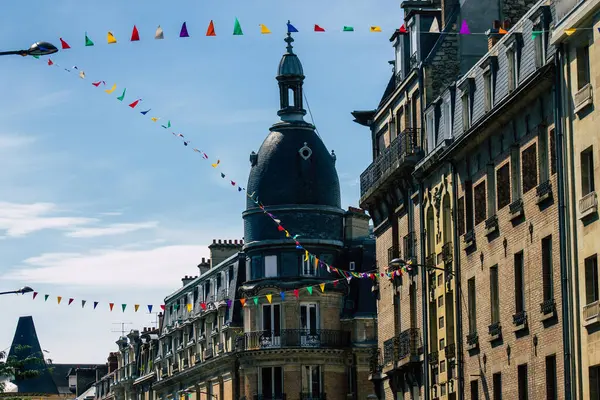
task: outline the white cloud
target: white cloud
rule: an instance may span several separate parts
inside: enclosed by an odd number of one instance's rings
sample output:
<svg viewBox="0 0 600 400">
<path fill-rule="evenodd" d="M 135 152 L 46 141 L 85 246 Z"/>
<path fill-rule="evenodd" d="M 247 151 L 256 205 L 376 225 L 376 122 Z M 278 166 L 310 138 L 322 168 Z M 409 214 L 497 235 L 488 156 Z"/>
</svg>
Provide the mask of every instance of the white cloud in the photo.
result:
<svg viewBox="0 0 600 400">
<path fill-rule="evenodd" d="M 209 257 L 210 252 L 207 246 L 185 245 L 172 245 L 143 250 L 125 249 L 117 249 L 97 251 L 92 251 L 85 253 L 46 253 L 24 260 L 23 265 L 8 272 L 3 278 L 7 280 L 16 280 L 34 285 L 38 284 L 75 285 L 114 288 L 125 288 L 133 286 L 137 288 L 172 288 L 178 286 L 178 280 L 185 275 L 198 275 L 197 267 L 202 257 Z"/>
<path fill-rule="evenodd" d="M 15 148 L 25 146 L 35 142 L 35 138 L 30 136 L 15 135 L 1 134 L 0 137 L 0 151 L 10 150 L 14 150 Z"/>
<path fill-rule="evenodd" d="M 149 221 L 151 222 L 133 223 L 127 223 L 113 224 L 103 227 L 81 228 L 76 229 L 67 233 L 65 236 L 77 238 L 90 238 L 104 236 L 124 234 L 144 229 L 149 229 L 157 227 L 158 223 L 157 221 Z"/>
</svg>

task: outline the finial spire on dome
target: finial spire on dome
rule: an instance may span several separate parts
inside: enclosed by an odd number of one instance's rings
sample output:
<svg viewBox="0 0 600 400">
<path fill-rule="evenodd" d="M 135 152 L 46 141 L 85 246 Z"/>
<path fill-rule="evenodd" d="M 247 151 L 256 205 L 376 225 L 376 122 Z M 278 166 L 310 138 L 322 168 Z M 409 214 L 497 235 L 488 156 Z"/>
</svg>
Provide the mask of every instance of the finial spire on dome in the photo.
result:
<svg viewBox="0 0 600 400">
<path fill-rule="evenodd" d="M 292 44 L 294 41 L 294 40 L 291 35 L 291 32 L 287 31 L 287 36 L 284 40 L 287 44 L 286 48 L 288 53 L 289 54 L 293 54 L 293 48 Z M 290 23 L 291 23 L 289 19 L 288 21 L 288 27 Z"/>
</svg>

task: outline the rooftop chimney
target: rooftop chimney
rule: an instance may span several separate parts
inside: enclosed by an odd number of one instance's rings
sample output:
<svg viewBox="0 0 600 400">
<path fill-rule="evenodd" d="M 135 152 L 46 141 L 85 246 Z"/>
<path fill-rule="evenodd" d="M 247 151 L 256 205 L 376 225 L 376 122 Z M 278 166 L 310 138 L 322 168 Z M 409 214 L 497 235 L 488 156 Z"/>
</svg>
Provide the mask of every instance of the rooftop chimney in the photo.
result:
<svg viewBox="0 0 600 400">
<path fill-rule="evenodd" d="M 201 275 L 209 271 L 210 267 L 210 259 L 206 259 L 203 257 L 201 262 L 198 266 L 200 272 L 200 276 Z"/>
<path fill-rule="evenodd" d="M 344 235 L 345 239 L 352 239 L 364 237 L 369 237 L 369 223 L 370 217 L 361 209 L 353 207 L 348 207 L 348 211 L 345 213 L 344 224 Z"/>
<path fill-rule="evenodd" d="M 184 287 L 189 284 L 189 283 L 195 279 L 195 277 L 185 275 L 182 279 L 182 282 Z"/>
<path fill-rule="evenodd" d="M 235 243 L 232 239 L 226 240 L 213 240 L 213 244 L 210 245 L 209 248 L 211 252 L 211 261 L 212 259 L 211 267 L 215 266 L 219 264 L 228 258 L 242 250 L 243 244 L 243 240 L 235 240 Z"/>
</svg>

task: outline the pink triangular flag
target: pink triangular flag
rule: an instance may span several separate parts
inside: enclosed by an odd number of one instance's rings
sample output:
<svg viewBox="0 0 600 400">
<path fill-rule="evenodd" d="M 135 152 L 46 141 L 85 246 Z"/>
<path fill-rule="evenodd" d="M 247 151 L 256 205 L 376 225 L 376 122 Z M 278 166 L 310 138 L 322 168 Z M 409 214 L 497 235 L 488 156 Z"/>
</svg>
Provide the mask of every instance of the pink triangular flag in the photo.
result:
<svg viewBox="0 0 600 400">
<path fill-rule="evenodd" d="M 461 25 L 460 32 L 458 33 L 465 35 L 471 34 L 467 24 L 466 20 L 463 20 Z"/>
</svg>

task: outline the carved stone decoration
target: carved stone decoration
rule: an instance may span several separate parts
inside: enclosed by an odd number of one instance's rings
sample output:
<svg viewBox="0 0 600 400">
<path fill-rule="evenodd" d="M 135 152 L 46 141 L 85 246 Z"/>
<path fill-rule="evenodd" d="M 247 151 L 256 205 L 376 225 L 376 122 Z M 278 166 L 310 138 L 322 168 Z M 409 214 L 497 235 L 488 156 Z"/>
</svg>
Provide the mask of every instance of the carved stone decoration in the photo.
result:
<svg viewBox="0 0 600 400">
<path fill-rule="evenodd" d="M 312 153 L 312 149 L 309 147 L 308 146 L 306 142 L 304 142 L 304 146 L 298 150 L 298 151 L 300 155 L 304 160 L 308 160 L 311 157 Z"/>
<path fill-rule="evenodd" d="M 436 187 L 434 191 L 433 198 L 433 203 L 436 214 L 436 221 L 437 229 L 436 242 L 440 242 L 441 238 L 440 221 L 439 222 L 441 211 L 441 198 L 442 192 L 439 187 Z"/>
</svg>

